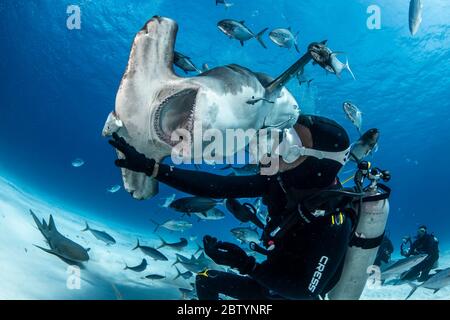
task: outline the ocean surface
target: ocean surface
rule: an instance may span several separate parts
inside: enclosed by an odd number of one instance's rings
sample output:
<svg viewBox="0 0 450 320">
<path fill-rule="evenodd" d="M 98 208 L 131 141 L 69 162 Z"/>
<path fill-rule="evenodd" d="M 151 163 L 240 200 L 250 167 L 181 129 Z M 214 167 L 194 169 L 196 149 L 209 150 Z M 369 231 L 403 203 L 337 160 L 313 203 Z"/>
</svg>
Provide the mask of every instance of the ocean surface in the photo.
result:
<svg viewBox="0 0 450 320">
<path fill-rule="evenodd" d="M 0 147 L 1 207 L 0 228 L 11 231 L 1 236 L 0 255 L 9 262 L 0 266 L 0 298 L 57 298 L 63 292 L 49 290 L 49 296 L 18 284 L 24 280 L 21 272 L 10 278 L 4 271 L 20 270 L 27 260 L 9 255 L 26 247 L 37 257 L 32 265 L 43 268 L 56 259 L 31 246 L 43 242 L 28 213 L 27 205 L 40 204 L 39 216 L 47 218 L 51 212 L 57 221 L 67 221 L 66 213 L 70 213 L 72 238 L 83 228 L 85 218 L 125 237 L 122 245 L 134 246 L 136 236 L 154 238 L 152 219 L 160 222 L 180 218 L 180 214 L 160 206 L 166 197 L 184 195 L 163 185 L 159 195 L 147 201 L 136 201 L 124 190 L 120 172 L 114 165 L 115 153 L 101 134 L 107 116 L 114 108 L 116 94 L 126 65 L 134 36 L 153 15 L 172 18 L 180 25 L 175 49 L 190 57 L 199 68 L 205 63 L 211 67 L 235 63 L 277 77 L 301 56 L 296 51 L 278 47 L 265 35 L 266 50 L 255 40 L 247 41 L 243 47 L 235 40 L 228 39 L 217 27 L 217 21 L 227 18 L 242 20 L 255 33 L 265 28 L 291 28 L 294 34 L 298 32 L 298 45 L 302 54 L 311 42 L 328 39 L 328 47 L 343 53 L 338 57 L 343 61 L 347 57 L 356 81 L 346 71 L 338 78 L 311 64 L 305 68 L 305 77 L 314 80 L 309 87 L 299 85 L 295 77 L 288 85 L 303 112 L 330 117 L 344 126 L 354 142 L 360 135 L 342 111 L 342 102 L 350 100 L 360 108 L 363 118 L 363 131 L 377 127 L 381 133 L 378 150 L 368 160 L 377 166 L 391 172 L 391 210 L 387 228 L 398 253 L 402 235 L 414 235 L 418 226 L 424 224 L 439 238 L 442 253 L 448 252 L 450 241 L 450 218 L 447 202 L 450 198 L 448 158 L 450 154 L 450 94 L 450 2 L 446 0 L 424 0 L 423 21 L 416 35 L 411 37 L 408 27 L 409 1 L 376 0 L 381 14 L 381 29 L 368 29 L 368 8 L 376 1 L 360 0 L 278 0 L 228 0 L 234 4 L 228 8 L 209 0 L 182 1 L 166 0 L 104 1 L 76 0 L 8 0 L 0 2 L 0 76 Z M 189 220 L 195 225 L 183 235 L 200 239 L 207 233 L 228 241 L 233 241 L 229 229 L 240 225 L 230 214 L 222 222 Z M 79 6 L 81 14 L 80 30 L 67 28 L 68 7 L 72 5 Z M 178 298 L 178 294 L 167 289 L 150 286 L 152 293 L 144 298 Z M 109 286 L 107 295 L 92 290 L 87 294 L 63 298 L 115 298 Z M 28 283 L 44 288 L 44 279 L 27 274 Z M 118 271 L 110 274 L 107 283 L 125 281 Z M 403 293 L 398 296 L 377 291 L 373 298 L 404 298 Z M 113 259 L 120 270 L 124 263 L 117 252 Z M 350 168 L 342 169 L 341 180 L 351 176 Z M 75 168 L 71 162 L 78 158 L 83 159 L 84 165 Z M 174 242 L 181 235 L 161 232 Z M 115 194 L 106 190 L 115 185 L 123 186 Z M 140 293 L 130 290 L 129 298 L 143 297 Z M 96 254 L 103 268 L 109 260 L 101 260 L 105 255 Z M 185 76 L 183 71 L 176 69 L 178 75 Z M 195 251 L 195 241 L 189 245 Z M 448 292 L 440 298 L 450 298 Z M 437 298 L 430 294 L 422 298 Z M 126 279 L 134 283 L 140 279 Z"/>
</svg>

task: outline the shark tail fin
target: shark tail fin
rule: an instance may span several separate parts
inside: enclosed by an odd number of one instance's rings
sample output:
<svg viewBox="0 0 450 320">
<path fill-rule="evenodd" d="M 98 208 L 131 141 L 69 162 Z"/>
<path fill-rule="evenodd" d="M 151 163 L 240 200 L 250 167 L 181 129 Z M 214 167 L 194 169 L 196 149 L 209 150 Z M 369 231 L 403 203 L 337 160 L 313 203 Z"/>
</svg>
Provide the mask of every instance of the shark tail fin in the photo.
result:
<svg viewBox="0 0 450 320">
<path fill-rule="evenodd" d="M 166 246 L 167 244 L 167 243 L 162 237 L 158 235 L 159 239 L 161 240 L 162 244 L 155 249 L 159 249 Z"/>
<path fill-rule="evenodd" d="M 139 248 L 140 247 L 140 243 L 138 238 L 137 240 L 137 244 L 136 245 L 132 250 L 135 250 Z"/>
<path fill-rule="evenodd" d="M 264 42 L 263 43 L 262 37 L 264 34 L 268 29 L 269 28 L 266 28 L 264 29 L 258 33 L 255 37 L 257 41 L 261 44 L 263 48 L 267 49 L 267 47 Z"/>
<path fill-rule="evenodd" d="M 151 222 L 156 225 L 156 226 L 154 230 L 155 233 L 157 230 L 158 230 L 161 225 L 161 224 L 156 222 L 155 220 L 151 219 L 150 220 Z"/>
<path fill-rule="evenodd" d="M 57 231 L 54 220 L 52 215 L 50 213 L 50 216 L 48 226 L 48 230 L 51 231 Z"/>
<path fill-rule="evenodd" d="M 356 79 L 350 67 L 349 63 L 348 58 L 346 60 L 345 67 L 350 73 L 354 80 L 356 80 Z"/>
<path fill-rule="evenodd" d="M 413 284 L 415 283 L 409 282 L 408 281 L 408 286 L 409 284 L 412 288 L 412 289 L 408 295 L 405 299 L 406 300 L 408 300 L 418 288 L 420 286 Z"/>
<path fill-rule="evenodd" d="M 85 223 L 85 228 L 82 230 L 80 231 L 84 232 L 90 230 L 90 228 L 86 220 Z"/>
<path fill-rule="evenodd" d="M 181 275 L 181 274 L 180 270 L 176 267 L 175 267 L 177 271 L 177 274 L 173 280 L 174 280 L 178 279 Z"/>
<path fill-rule="evenodd" d="M 37 226 L 40 231 L 43 232 L 44 228 L 45 230 L 43 223 L 41 223 L 33 211 L 31 209 L 29 210 L 31 215 Z M 44 219 L 43 221 L 45 221 Z"/>
<path fill-rule="evenodd" d="M 177 256 L 175 262 L 170 266 L 174 266 L 179 263 L 180 263 L 180 261 L 178 257 Z"/>
</svg>

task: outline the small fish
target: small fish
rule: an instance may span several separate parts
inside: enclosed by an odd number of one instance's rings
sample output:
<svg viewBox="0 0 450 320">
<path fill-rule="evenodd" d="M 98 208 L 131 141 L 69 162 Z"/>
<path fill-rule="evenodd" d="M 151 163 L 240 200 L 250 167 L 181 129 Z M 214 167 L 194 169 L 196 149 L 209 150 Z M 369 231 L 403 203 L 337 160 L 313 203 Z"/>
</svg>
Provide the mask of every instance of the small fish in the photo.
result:
<svg viewBox="0 0 450 320">
<path fill-rule="evenodd" d="M 162 243 L 157 249 L 159 249 L 163 247 L 168 247 L 172 249 L 177 250 L 179 251 L 184 249 L 188 244 L 188 243 L 187 239 L 183 238 L 180 238 L 180 241 L 173 243 L 169 243 L 164 240 L 160 235 L 159 237 Z"/>
<path fill-rule="evenodd" d="M 175 200 L 170 203 L 169 207 L 179 212 L 185 213 L 189 215 L 192 213 L 201 212 L 205 212 L 215 207 L 219 202 L 211 198 L 201 197 L 185 197 Z"/>
<path fill-rule="evenodd" d="M 244 42 L 254 38 L 260 43 L 263 48 L 267 48 L 265 44 L 262 39 L 263 34 L 269 29 L 267 27 L 255 35 L 249 28 L 245 26 L 245 21 L 238 21 L 230 19 L 220 20 L 217 25 L 220 31 L 221 31 L 232 39 L 240 40 L 241 46 L 244 46 Z"/>
<path fill-rule="evenodd" d="M 301 80 L 301 79 L 298 75 L 297 79 L 298 78 L 299 85 L 300 87 L 303 83 L 307 83 L 307 86 L 310 87 L 311 83 L 314 79 L 306 80 Z"/>
<path fill-rule="evenodd" d="M 361 135 L 362 120 L 362 113 L 357 106 L 352 103 L 347 101 L 343 103 L 343 109 L 347 117 L 353 124 L 357 129 L 360 135 Z"/>
<path fill-rule="evenodd" d="M 254 105 L 258 103 L 259 102 L 263 101 L 271 104 L 272 104 L 276 103 L 274 102 L 262 97 L 260 98 L 256 98 L 253 96 L 251 97 L 253 98 L 245 102 L 250 105 Z"/>
<path fill-rule="evenodd" d="M 410 1 L 409 12 L 409 29 L 412 36 L 414 36 L 417 32 L 422 22 L 422 17 L 423 5 L 421 0 L 412 0 Z"/>
<path fill-rule="evenodd" d="M 181 295 L 181 299 L 184 300 L 192 300 L 196 298 L 196 295 L 195 290 L 191 289 L 181 288 L 177 289 L 180 291 Z"/>
<path fill-rule="evenodd" d="M 166 278 L 166 277 L 161 275 L 155 274 L 151 274 L 144 277 L 147 279 L 152 280 L 160 280 Z"/>
<path fill-rule="evenodd" d="M 180 231 L 182 232 L 193 227 L 192 223 L 189 222 L 184 220 L 169 220 L 161 224 L 160 224 L 155 221 L 150 219 L 150 221 L 156 225 L 156 227 L 154 231 L 155 232 L 161 227 L 171 231 Z"/>
<path fill-rule="evenodd" d="M 229 3 L 224 0 L 215 0 L 215 2 L 216 6 L 220 4 L 221 4 L 227 9 L 233 6 L 235 4 L 233 3 Z"/>
<path fill-rule="evenodd" d="M 77 158 L 73 160 L 71 164 L 72 164 L 73 167 L 78 168 L 84 165 L 85 163 L 85 161 L 84 160 L 80 158 Z"/>
<path fill-rule="evenodd" d="M 106 190 L 110 193 L 114 193 L 118 192 L 121 188 L 121 186 L 117 185 L 113 185 L 115 186 L 112 186 Z"/>
<path fill-rule="evenodd" d="M 191 235 L 189 238 L 190 241 L 195 241 L 198 237 L 195 235 Z"/>
<path fill-rule="evenodd" d="M 245 227 L 240 227 L 238 228 L 234 228 L 230 230 L 231 234 L 238 240 L 242 243 L 248 243 L 252 242 L 259 243 L 260 241 L 260 237 L 256 229 Z"/>
<path fill-rule="evenodd" d="M 248 203 L 241 204 L 238 200 L 230 198 L 226 200 L 225 204 L 227 209 L 231 212 L 236 219 L 243 223 L 251 222 L 257 226 L 262 229 L 264 228 L 264 224 L 260 221 L 257 215 L 257 211 L 255 207 Z"/>
<path fill-rule="evenodd" d="M 200 220 L 221 220 L 225 218 L 225 213 L 223 213 L 220 209 L 214 208 L 211 209 L 205 212 L 196 212 L 192 214 L 196 215 L 199 219 Z"/>
<path fill-rule="evenodd" d="M 81 230 L 82 232 L 89 231 L 94 235 L 94 237 L 101 241 L 105 242 L 107 245 L 111 245 L 116 243 L 115 239 L 107 233 L 105 231 L 101 231 L 93 229 L 90 228 L 87 222 L 85 222 L 86 226 L 85 229 Z"/>
<path fill-rule="evenodd" d="M 274 43 L 280 47 L 283 47 L 289 49 L 293 47 L 294 46 L 296 50 L 296 51 L 300 53 L 297 42 L 297 39 L 298 33 L 294 36 L 292 32 L 290 27 L 286 29 L 284 28 L 279 28 L 275 29 L 270 32 L 269 37 Z"/>
<path fill-rule="evenodd" d="M 169 208 L 171 203 L 175 200 L 176 196 L 176 194 L 173 194 L 169 197 L 167 197 L 164 199 L 164 203 L 159 207 L 165 208 Z"/>
<path fill-rule="evenodd" d="M 109 114 L 102 131 L 102 136 L 107 137 L 112 136 L 112 134 L 119 131 L 123 126 L 123 122 L 119 119 L 117 114 L 114 111 Z"/>
<path fill-rule="evenodd" d="M 175 51 L 174 54 L 174 64 L 181 69 L 187 74 L 189 72 L 195 72 L 202 73 L 202 71 L 197 68 L 193 63 L 190 58 L 180 53 Z"/>
<path fill-rule="evenodd" d="M 142 259 L 142 262 L 138 265 L 131 267 L 129 267 L 126 263 L 125 266 L 124 270 L 130 270 L 136 272 L 142 272 L 146 269 L 148 264 L 146 259 Z"/>
<path fill-rule="evenodd" d="M 208 64 L 207 63 L 203 63 L 202 66 L 202 71 L 205 72 L 209 70 L 210 68 Z"/>
<path fill-rule="evenodd" d="M 443 288 L 450 285 L 450 268 L 447 268 L 443 270 L 436 270 L 436 273 L 434 274 L 427 280 L 423 283 L 419 285 L 416 285 L 410 282 L 409 284 L 412 288 L 412 290 L 406 298 L 405 300 L 406 300 L 420 287 L 433 290 L 434 295 L 436 293 Z"/>
<path fill-rule="evenodd" d="M 141 246 L 138 238 L 137 240 L 137 244 L 132 250 L 140 249 L 143 253 L 149 256 L 155 260 L 166 261 L 168 261 L 168 258 L 166 256 L 156 249 L 146 246 Z"/>
<path fill-rule="evenodd" d="M 378 146 L 378 141 L 380 134 L 378 129 L 374 128 L 369 130 L 362 135 L 359 140 L 351 145 L 350 156 L 350 160 L 351 160 L 357 163 L 361 162 L 363 159 L 373 152 L 377 150 Z"/>
<path fill-rule="evenodd" d="M 176 267 L 175 267 L 177 271 L 177 276 L 172 280 L 175 280 L 179 278 L 180 277 L 181 277 L 186 280 L 190 279 L 193 275 L 194 274 L 190 271 L 188 271 L 181 273 L 180 270 Z"/>
</svg>

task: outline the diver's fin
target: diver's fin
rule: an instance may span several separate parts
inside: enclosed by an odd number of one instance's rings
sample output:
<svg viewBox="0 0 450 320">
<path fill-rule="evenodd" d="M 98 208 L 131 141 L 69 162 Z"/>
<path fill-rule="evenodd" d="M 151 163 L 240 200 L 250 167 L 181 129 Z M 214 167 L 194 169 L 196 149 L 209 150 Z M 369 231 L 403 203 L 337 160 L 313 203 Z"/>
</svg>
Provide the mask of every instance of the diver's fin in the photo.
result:
<svg viewBox="0 0 450 320">
<path fill-rule="evenodd" d="M 135 250 L 139 248 L 140 247 L 140 243 L 139 239 L 137 239 L 137 243 L 136 246 L 131 250 Z"/>
<path fill-rule="evenodd" d="M 85 221 L 86 227 L 85 225 L 85 229 L 81 230 L 82 232 L 90 230 L 90 228 L 87 222 L 88 221 Z"/>
<path fill-rule="evenodd" d="M 260 44 L 261 44 L 263 48 L 267 49 L 267 47 L 264 42 L 263 43 L 262 37 L 264 34 L 268 29 L 269 28 L 266 28 L 264 29 L 258 33 L 255 37 Z"/>
<path fill-rule="evenodd" d="M 305 54 L 290 67 L 267 86 L 266 85 L 266 89 L 269 93 L 273 93 L 277 91 L 282 89 L 282 87 L 290 81 L 292 77 L 299 73 L 312 59 L 310 52 L 308 52 Z"/>
</svg>

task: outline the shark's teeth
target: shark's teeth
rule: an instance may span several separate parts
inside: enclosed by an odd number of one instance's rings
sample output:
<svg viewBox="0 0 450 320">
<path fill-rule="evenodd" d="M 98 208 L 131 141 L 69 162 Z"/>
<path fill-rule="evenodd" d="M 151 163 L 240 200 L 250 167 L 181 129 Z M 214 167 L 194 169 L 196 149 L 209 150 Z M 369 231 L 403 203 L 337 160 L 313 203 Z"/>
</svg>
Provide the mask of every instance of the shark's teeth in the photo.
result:
<svg viewBox="0 0 450 320">
<path fill-rule="evenodd" d="M 171 146 L 175 146 L 179 141 L 172 141 L 171 136 L 174 131 L 178 129 L 183 129 L 188 131 L 192 135 L 194 125 L 196 106 L 197 89 L 185 89 L 169 96 L 164 99 L 157 108 L 155 113 L 153 126 L 158 138 Z"/>
</svg>

